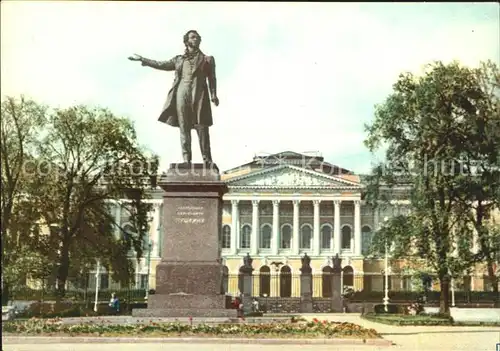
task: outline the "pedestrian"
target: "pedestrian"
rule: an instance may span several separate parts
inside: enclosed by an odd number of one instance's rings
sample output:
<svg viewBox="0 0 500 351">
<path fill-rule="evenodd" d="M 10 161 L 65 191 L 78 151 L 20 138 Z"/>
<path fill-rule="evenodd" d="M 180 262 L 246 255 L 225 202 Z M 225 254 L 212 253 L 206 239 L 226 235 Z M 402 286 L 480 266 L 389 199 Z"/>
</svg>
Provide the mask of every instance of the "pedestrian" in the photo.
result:
<svg viewBox="0 0 500 351">
<path fill-rule="evenodd" d="M 116 315 L 119 313 L 120 309 L 120 302 L 117 296 L 116 297 L 116 293 L 112 293 L 111 298 L 109 304 L 109 306 L 111 310 L 111 314 Z"/>
<path fill-rule="evenodd" d="M 259 307 L 259 303 L 257 299 L 255 298 L 253 298 L 252 305 L 253 312 L 260 312 Z"/>
</svg>

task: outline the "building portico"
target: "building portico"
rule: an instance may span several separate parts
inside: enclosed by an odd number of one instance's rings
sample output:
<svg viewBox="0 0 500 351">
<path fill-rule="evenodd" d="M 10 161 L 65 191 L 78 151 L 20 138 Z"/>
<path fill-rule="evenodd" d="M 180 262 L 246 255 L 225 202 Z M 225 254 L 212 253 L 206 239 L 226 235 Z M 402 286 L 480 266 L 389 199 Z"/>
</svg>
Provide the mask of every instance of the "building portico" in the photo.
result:
<svg viewBox="0 0 500 351">
<path fill-rule="evenodd" d="M 229 275 L 237 277 L 243 258 L 248 252 L 254 260 L 254 275 L 264 277 L 275 277 L 281 286 L 289 271 L 300 274 L 301 257 L 307 253 L 311 258 L 311 264 L 314 274 L 321 274 L 332 265 L 332 258 L 337 254 L 342 258 L 348 272 L 363 273 L 363 253 L 367 251 L 371 241 L 371 234 L 375 228 L 374 216 L 362 200 L 363 186 L 360 181 L 359 177 L 346 170 L 325 162 L 322 157 L 299 154 L 292 152 L 286 152 L 264 157 L 256 156 L 252 162 L 227 171 L 221 176 L 228 186 L 229 192 L 224 195 L 223 220 L 221 237 L 222 255 Z M 298 294 L 299 288 L 296 281 L 290 289 L 292 296 Z M 237 287 L 237 282 L 228 282 L 228 289 L 232 293 L 231 287 Z M 315 295 L 321 294 L 321 283 L 315 289 Z M 276 294 L 278 287 L 270 288 L 270 295 Z M 256 281 L 255 290 L 262 283 Z M 362 289 L 362 282 L 357 284 Z"/>
<path fill-rule="evenodd" d="M 331 196 L 319 194 L 315 195 L 306 194 L 247 196 L 238 194 L 225 197 L 225 201 L 230 203 L 230 214 L 226 212 L 224 217 L 222 242 L 224 255 L 228 257 L 244 255 L 248 252 L 252 255 L 272 256 L 285 255 L 293 257 L 301 256 L 306 252 L 311 256 L 331 256 L 337 254 L 341 256 L 361 257 L 361 203 L 360 196 Z"/>
</svg>

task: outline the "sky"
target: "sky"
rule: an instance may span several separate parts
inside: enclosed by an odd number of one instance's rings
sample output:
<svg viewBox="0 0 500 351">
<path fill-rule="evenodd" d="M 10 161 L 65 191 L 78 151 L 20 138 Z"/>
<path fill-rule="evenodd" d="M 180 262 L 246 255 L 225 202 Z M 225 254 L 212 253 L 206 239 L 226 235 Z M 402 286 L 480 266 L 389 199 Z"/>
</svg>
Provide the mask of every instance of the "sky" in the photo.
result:
<svg viewBox="0 0 500 351">
<path fill-rule="evenodd" d="M 157 121 L 173 79 L 173 72 L 155 70 L 126 59 L 134 53 L 157 60 L 169 59 L 183 52 L 182 35 L 192 28 L 202 35 L 201 49 L 205 54 L 215 56 L 220 106 L 212 106 L 214 125 L 210 128 L 213 158 L 221 170 L 225 170 L 251 161 L 255 154 L 270 154 L 288 150 L 299 152 L 317 151 L 329 162 L 358 173 L 368 172 L 375 158 L 363 144 L 366 134 L 363 125 L 373 120 L 375 105 L 384 102 L 401 72 L 420 73 L 424 65 L 435 60 L 447 62 L 458 60 L 465 65 L 478 66 L 481 61 L 490 59 L 500 64 L 499 7 L 496 3 L 355 3 L 161 2 L 86 2 L 2 1 L 1 6 L 1 94 L 15 96 L 22 94 L 55 107 L 83 104 L 105 107 L 134 121 L 140 143 L 160 156 L 163 170 L 169 163 L 182 162 L 178 129 Z M 201 161 L 197 137 L 193 130 L 193 162 Z"/>
</svg>

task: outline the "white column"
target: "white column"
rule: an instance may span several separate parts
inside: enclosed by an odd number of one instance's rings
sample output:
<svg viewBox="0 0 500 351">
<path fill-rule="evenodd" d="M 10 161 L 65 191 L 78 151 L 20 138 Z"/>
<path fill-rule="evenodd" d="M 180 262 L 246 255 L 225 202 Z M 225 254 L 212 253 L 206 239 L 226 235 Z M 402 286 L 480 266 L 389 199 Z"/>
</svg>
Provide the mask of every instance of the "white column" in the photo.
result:
<svg viewBox="0 0 500 351">
<path fill-rule="evenodd" d="M 116 226 L 115 229 L 115 234 L 117 239 L 120 239 L 121 235 L 121 205 L 119 201 L 116 202 L 115 219 Z"/>
<path fill-rule="evenodd" d="M 255 256 L 258 252 L 259 238 L 260 231 L 259 224 L 259 200 L 252 200 L 252 222 L 251 247 L 250 254 Z"/>
<path fill-rule="evenodd" d="M 475 230 L 473 233 L 472 240 L 472 253 L 476 254 L 478 251 L 478 234 Z"/>
<path fill-rule="evenodd" d="M 280 223 L 279 218 L 279 200 L 273 200 L 273 212 L 272 233 L 272 240 L 271 244 L 272 252 L 273 256 L 278 254 L 279 242 L 280 238 L 279 237 L 279 227 Z"/>
<path fill-rule="evenodd" d="M 230 251 L 232 255 L 236 255 L 239 239 L 239 217 L 238 204 L 238 200 L 231 200 L 232 207 L 231 220 L 232 218 L 231 230 L 231 234 Z"/>
<path fill-rule="evenodd" d="M 313 239 L 313 251 L 314 255 L 319 255 L 320 251 L 320 200 L 313 200 L 314 210 L 314 218 Z"/>
<path fill-rule="evenodd" d="M 334 232 L 335 244 L 334 246 L 335 250 L 334 252 L 340 256 L 341 250 L 341 242 L 340 221 L 340 209 L 341 201 L 339 200 L 334 200 Z"/>
<path fill-rule="evenodd" d="M 360 214 L 361 201 L 359 200 L 355 200 L 354 203 L 355 207 L 354 222 L 354 253 L 357 257 L 361 255 L 361 212 Z"/>
<path fill-rule="evenodd" d="M 299 226 L 300 226 L 299 216 L 300 200 L 294 200 L 293 203 L 293 241 L 292 248 L 294 256 L 299 254 L 300 242 L 300 230 Z"/>
<path fill-rule="evenodd" d="M 135 262 L 135 274 L 136 272 L 135 287 L 137 289 L 139 289 L 140 285 L 140 272 L 141 270 L 140 263 L 139 259 L 136 259 Z M 109 278 L 109 275 L 108 276 Z"/>
</svg>

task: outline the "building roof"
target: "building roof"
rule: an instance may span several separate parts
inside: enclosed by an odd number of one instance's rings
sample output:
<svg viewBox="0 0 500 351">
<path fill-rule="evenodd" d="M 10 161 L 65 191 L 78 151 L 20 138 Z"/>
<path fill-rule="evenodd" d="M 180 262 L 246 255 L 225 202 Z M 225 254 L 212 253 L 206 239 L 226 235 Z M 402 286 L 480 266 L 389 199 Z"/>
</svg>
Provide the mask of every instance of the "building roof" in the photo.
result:
<svg viewBox="0 0 500 351">
<path fill-rule="evenodd" d="M 291 165 L 304 168 L 331 175 L 339 176 L 348 180 L 358 182 L 360 178 L 351 171 L 325 161 L 323 157 L 317 153 L 316 155 L 301 153 L 290 151 L 285 151 L 273 154 L 263 154 L 254 156 L 253 160 L 249 162 L 230 169 L 223 172 L 223 179 L 228 179 L 236 176 L 240 176 L 255 170 L 258 169 L 273 167 L 281 165 Z"/>
</svg>

